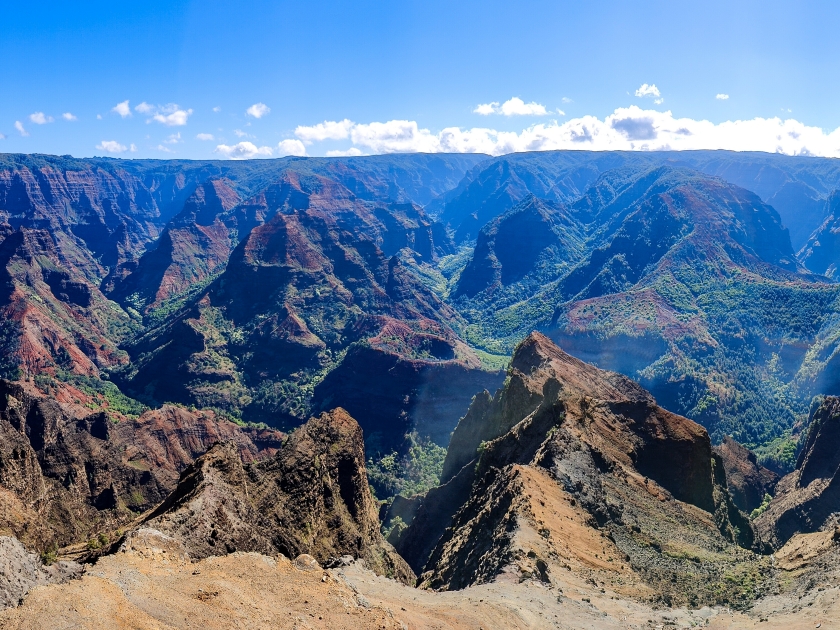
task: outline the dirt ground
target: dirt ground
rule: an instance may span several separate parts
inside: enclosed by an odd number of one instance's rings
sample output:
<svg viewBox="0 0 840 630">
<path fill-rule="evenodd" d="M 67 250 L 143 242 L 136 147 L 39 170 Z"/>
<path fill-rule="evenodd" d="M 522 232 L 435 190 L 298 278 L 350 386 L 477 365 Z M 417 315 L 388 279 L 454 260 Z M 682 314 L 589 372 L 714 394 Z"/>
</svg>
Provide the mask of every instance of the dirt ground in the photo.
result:
<svg viewBox="0 0 840 630">
<path fill-rule="evenodd" d="M 503 574 L 496 582 L 447 593 L 417 590 L 378 576 L 358 563 L 337 570 L 307 569 L 283 557 L 273 558 L 247 552 L 193 562 L 177 553 L 151 546 L 105 557 L 88 569 L 82 578 L 65 584 L 36 587 L 19 607 L 0 612 L 0 628 L 101 629 L 149 629 L 194 628 L 204 630 L 251 628 L 363 630 L 368 629 L 454 630 L 562 628 L 566 629 L 745 628 L 798 629 L 840 627 L 840 589 L 835 586 L 816 587 L 800 598 L 794 592 L 761 600 L 748 615 L 719 608 L 655 610 L 605 589 L 603 593 L 569 570 L 549 586 L 535 580 L 520 581 L 514 574 Z"/>
</svg>

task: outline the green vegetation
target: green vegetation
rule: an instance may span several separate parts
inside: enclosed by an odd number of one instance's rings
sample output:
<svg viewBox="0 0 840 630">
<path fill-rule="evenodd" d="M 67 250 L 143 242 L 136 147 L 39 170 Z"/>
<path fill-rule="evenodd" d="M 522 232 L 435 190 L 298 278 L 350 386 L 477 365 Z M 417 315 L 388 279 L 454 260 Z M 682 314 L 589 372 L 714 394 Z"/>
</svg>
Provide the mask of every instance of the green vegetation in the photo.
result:
<svg viewBox="0 0 840 630">
<path fill-rule="evenodd" d="M 762 445 L 757 445 L 752 448 L 756 455 L 758 463 L 780 474 L 786 474 L 795 468 L 799 444 L 799 440 L 791 436 L 791 430 L 786 430 L 782 435 Z"/>
<path fill-rule="evenodd" d="M 771 495 L 765 492 L 761 505 L 752 511 L 749 516 L 750 520 L 754 520 L 766 511 L 772 499 Z"/>
<path fill-rule="evenodd" d="M 369 481 L 378 498 L 390 498 L 396 495 L 409 496 L 425 492 L 439 483 L 446 453 L 446 449 L 435 444 L 427 439 L 420 439 L 415 431 L 405 436 L 409 447 L 403 456 L 394 451 L 386 455 L 368 458 L 367 469 Z"/>
<path fill-rule="evenodd" d="M 112 416 L 116 414 L 132 419 L 136 418 L 149 409 L 146 405 L 122 393 L 118 387 L 112 382 L 91 377 L 68 372 L 61 370 L 57 376 L 58 380 L 69 383 L 95 400 L 87 406 L 93 410 L 102 408 Z M 37 385 L 44 391 L 49 391 L 52 378 L 45 375 L 39 375 L 35 379 Z"/>
</svg>

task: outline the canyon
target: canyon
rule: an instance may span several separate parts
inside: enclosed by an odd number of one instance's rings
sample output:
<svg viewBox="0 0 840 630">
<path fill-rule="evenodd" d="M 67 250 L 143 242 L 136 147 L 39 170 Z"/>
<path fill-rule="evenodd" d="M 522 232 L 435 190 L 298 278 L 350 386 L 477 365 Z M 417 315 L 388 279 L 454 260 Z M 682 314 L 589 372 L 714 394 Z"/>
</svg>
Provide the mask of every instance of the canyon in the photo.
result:
<svg viewBox="0 0 840 630">
<path fill-rule="evenodd" d="M 0 155 L 0 433 L 0 573 L 5 579 L 0 627 L 74 627 L 219 627 L 256 622 L 284 627 L 750 627 L 836 620 L 837 498 L 838 290 L 833 236 L 840 172 L 833 159 L 716 151 L 629 153 L 573 151 L 490 156 L 430 154 L 221 162 L 119 160 Z"/>
</svg>

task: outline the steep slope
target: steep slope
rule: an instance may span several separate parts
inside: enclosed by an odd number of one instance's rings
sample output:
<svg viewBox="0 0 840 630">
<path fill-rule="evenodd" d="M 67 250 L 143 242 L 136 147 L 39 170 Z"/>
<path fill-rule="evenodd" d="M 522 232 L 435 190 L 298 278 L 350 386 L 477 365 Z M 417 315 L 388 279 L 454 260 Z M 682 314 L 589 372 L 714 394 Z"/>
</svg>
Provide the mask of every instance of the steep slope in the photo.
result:
<svg viewBox="0 0 840 630">
<path fill-rule="evenodd" d="M 239 456 L 246 462 L 271 455 L 279 446 L 282 435 L 275 432 L 242 429 L 209 413 L 191 412 L 171 406 L 145 413 L 136 420 L 112 421 L 105 413 L 77 414 L 72 407 L 42 396 L 32 387 L 0 381 L 0 494 L 2 529 L 12 533 L 28 546 L 43 550 L 86 540 L 100 534 L 105 535 L 161 501 L 176 485 L 181 471 L 219 439 L 235 443 Z"/>
<path fill-rule="evenodd" d="M 511 300 L 520 295 L 531 293 L 547 281 L 554 280 L 579 259 L 583 253 L 583 226 L 563 208 L 554 204 L 530 196 L 481 228 L 471 260 L 461 273 L 452 295 L 456 299 L 461 295 L 472 297 L 484 291 L 497 303 Z M 506 300 L 507 294 L 514 294 Z"/>
<path fill-rule="evenodd" d="M 177 488 L 141 525 L 172 536 L 182 544 L 191 557 L 200 558 L 238 551 L 254 551 L 270 555 L 280 552 L 290 558 L 307 553 L 323 564 L 346 555 L 361 558 L 376 572 L 405 581 L 413 581 L 413 573 L 379 533 L 378 507 L 370 493 L 366 476 L 364 446 L 361 427 L 341 408 L 311 419 L 293 433 L 271 459 L 244 467 L 232 443 L 218 444 L 183 472 Z"/>
<path fill-rule="evenodd" d="M 825 218 L 821 225 L 816 229 L 798 255 L 803 265 L 812 272 L 823 275 L 836 280 L 838 263 L 840 263 L 840 189 L 836 189 L 829 197 L 825 204 L 825 208 L 822 214 Z"/>
<path fill-rule="evenodd" d="M 739 509 L 748 514 L 761 506 L 766 495 L 773 495 L 780 476 L 757 463 L 756 455 L 732 439 L 727 435 L 719 446 L 714 447 L 715 454 L 721 459 L 726 476 L 728 488 L 735 504 Z"/>
<path fill-rule="evenodd" d="M 454 311 L 423 285 L 397 254 L 406 247 L 416 259 L 432 261 L 450 245 L 418 207 L 408 204 L 366 202 L 332 179 L 290 173 L 255 198 L 233 208 L 227 215 L 246 236 L 235 249 L 223 273 L 171 320 L 144 335 L 127 348 L 135 361 L 125 385 L 140 397 L 226 409 L 250 419 L 288 428 L 301 424 L 310 412 L 344 405 L 361 417 L 372 434 L 391 423 L 386 449 L 420 421 L 412 410 L 421 405 L 410 392 L 422 389 L 425 383 L 452 373 L 471 389 L 452 389 L 449 417 L 435 420 L 446 426 L 423 431 L 446 436 L 466 409 L 474 392 L 499 381 L 499 375 L 482 370 L 478 358 L 457 336 L 451 326 L 459 319 Z M 409 380 L 384 395 L 391 400 L 369 415 L 353 401 L 378 389 L 380 380 L 402 375 Z M 366 364 L 361 382 L 356 361 L 366 351 L 384 359 Z M 332 369 L 339 372 L 333 379 L 314 389 Z"/>
<path fill-rule="evenodd" d="M 603 173 L 618 168 L 645 170 L 661 166 L 686 167 L 723 180 L 753 192 L 779 212 L 783 223 L 790 230 L 794 249 L 798 251 L 825 219 L 823 202 L 840 183 L 840 166 L 834 160 L 752 152 L 699 151 L 626 152 L 554 151 L 510 154 L 481 163 L 468 172 L 458 186 L 430 203 L 427 210 L 454 230 L 458 241 L 475 239 L 481 227 L 531 194 L 540 198 L 567 204 L 578 200 Z"/>
<path fill-rule="evenodd" d="M 837 343 L 836 331 L 830 327 L 838 288 L 806 272 L 796 260 L 785 229 L 775 210 L 747 191 L 694 171 L 660 167 L 644 171 L 633 168 L 614 169 L 600 177 L 583 197 L 571 206 L 572 217 L 585 226 L 585 252 L 577 265 L 515 301 L 457 299 L 453 303 L 470 321 L 468 340 L 492 352 L 508 349 L 531 328 L 539 327 L 575 356 L 640 380 L 663 404 L 704 424 L 717 440 L 728 434 L 749 445 L 762 444 L 778 436 L 806 412 L 812 394 L 838 386 L 825 366 Z M 823 346 L 818 354 L 806 354 L 815 343 Z M 784 396 L 780 405 L 771 396 Z"/>
<path fill-rule="evenodd" d="M 777 548 L 785 544 L 794 534 L 815 532 L 824 528 L 833 528 L 837 523 L 840 500 L 840 451 L 836 448 L 840 437 L 840 399 L 832 396 L 826 398 L 814 411 L 810 420 L 810 427 L 798 458 L 795 470 L 778 482 L 775 496 L 764 513 L 755 520 L 756 528 L 762 538 Z"/>
<path fill-rule="evenodd" d="M 134 269 L 110 294 L 111 299 L 142 307 L 156 305 L 165 300 L 181 294 L 210 277 L 226 264 L 233 245 L 228 228 L 218 218 L 237 204 L 241 200 L 235 190 L 225 180 L 211 180 L 198 186 L 184 205 L 184 209 L 167 225 L 154 247 L 140 258 Z"/>
<path fill-rule="evenodd" d="M 62 249 L 53 232 L 45 229 L 20 228 L 13 231 L 7 224 L 0 247 L 0 312 L 4 321 L 0 338 L 4 354 L 2 376 L 12 378 L 43 373 L 55 374 L 61 370 L 79 374 L 98 375 L 100 369 L 125 363 L 128 357 L 116 347 L 119 342 L 138 328 L 118 305 L 106 299 L 95 285 L 89 281 L 73 259 Z"/>
<path fill-rule="evenodd" d="M 601 371 L 568 355 L 539 333 L 533 333 L 516 349 L 505 386 L 493 398 L 477 399 L 454 433 L 442 480 L 446 483 L 423 497 L 411 523 L 396 539 L 396 547 L 416 569 L 423 568 L 422 583 L 434 589 L 456 589 L 491 580 L 515 581 L 532 578 L 552 585 L 569 571 L 610 589 L 673 605 L 677 603 L 745 602 L 740 590 L 726 586 L 726 574 L 733 571 L 755 572 L 764 561 L 734 544 L 752 545 L 750 523 L 730 502 L 721 461 L 713 455 L 708 433 L 696 423 L 661 409 L 644 389 L 621 375 Z M 458 497 L 446 487 L 459 485 L 468 490 Z"/>
</svg>

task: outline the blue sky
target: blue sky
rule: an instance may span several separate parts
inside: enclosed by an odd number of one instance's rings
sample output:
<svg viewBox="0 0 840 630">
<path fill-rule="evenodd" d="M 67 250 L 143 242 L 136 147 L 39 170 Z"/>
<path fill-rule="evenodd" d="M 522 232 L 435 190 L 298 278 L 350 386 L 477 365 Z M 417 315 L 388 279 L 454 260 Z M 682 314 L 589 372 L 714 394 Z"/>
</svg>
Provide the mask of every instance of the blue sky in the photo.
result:
<svg viewBox="0 0 840 630">
<path fill-rule="evenodd" d="M 184 1 L 23 3 L 9 0 L 0 7 L 0 56 L 4 61 L 0 107 L 0 151 L 163 158 L 269 157 L 292 153 L 323 155 L 339 152 L 370 153 L 410 150 L 508 151 L 555 148 L 735 148 L 840 156 L 840 43 L 834 31 L 840 22 L 840 4 L 833 2 L 444 2 L 270 2 Z"/>
</svg>

